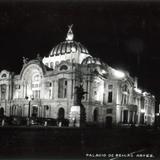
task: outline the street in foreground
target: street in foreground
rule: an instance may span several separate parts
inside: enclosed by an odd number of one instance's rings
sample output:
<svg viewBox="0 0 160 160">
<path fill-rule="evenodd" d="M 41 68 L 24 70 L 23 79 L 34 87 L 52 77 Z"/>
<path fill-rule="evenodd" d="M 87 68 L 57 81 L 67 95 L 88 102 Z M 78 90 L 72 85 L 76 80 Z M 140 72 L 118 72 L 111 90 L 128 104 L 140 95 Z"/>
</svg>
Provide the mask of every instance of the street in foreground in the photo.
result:
<svg viewBox="0 0 160 160">
<path fill-rule="evenodd" d="M 160 131 L 155 129 L 135 128 L 108 129 L 92 128 L 82 128 L 84 129 L 76 128 L 67 128 L 45 127 L 35 127 L 4 127 L 0 128 L 0 158 L 3 159 L 23 159 L 37 159 L 72 159 L 85 159 L 87 160 L 108 159 L 112 160 L 117 159 L 139 159 L 160 158 Z"/>
</svg>

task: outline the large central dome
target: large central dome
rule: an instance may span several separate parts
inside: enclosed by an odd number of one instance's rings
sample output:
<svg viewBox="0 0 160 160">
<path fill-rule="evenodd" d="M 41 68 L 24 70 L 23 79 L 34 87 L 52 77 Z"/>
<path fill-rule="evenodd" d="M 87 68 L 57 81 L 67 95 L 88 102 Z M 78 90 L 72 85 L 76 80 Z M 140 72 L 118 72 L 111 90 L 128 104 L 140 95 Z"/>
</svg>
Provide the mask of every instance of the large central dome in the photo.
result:
<svg viewBox="0 0 160 160">
<path fill-rule="evenodd" d="M 83 45 L 79 42 L 74 41 L 73 38 L 74 40 L 74 35 L 72 31 L 72 26 L 70 26 L 67 34 L 66 41 L 62 42 L 54 47 L 51 51 L 49 55 L 50 57 L 55 56 L 67 54 L 79 52 L 80 53 L 89 54 L 89 53 L 85 46 Z"/>
</svg>

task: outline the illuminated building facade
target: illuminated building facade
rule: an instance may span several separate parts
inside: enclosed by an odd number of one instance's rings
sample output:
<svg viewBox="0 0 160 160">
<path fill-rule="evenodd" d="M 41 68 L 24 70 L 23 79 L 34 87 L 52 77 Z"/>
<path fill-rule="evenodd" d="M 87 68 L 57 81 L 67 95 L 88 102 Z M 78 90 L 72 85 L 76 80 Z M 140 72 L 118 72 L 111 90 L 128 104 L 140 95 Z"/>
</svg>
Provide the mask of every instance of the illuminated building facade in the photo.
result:
<svg viewBox="0 0 160 160">
<path fill-rule="evenodd" d="M 65 41 L 60 43 L 52 49 L 48 57 L 44 57 L 43 59 L 39 56 L 35 59 L 28 61 L 25 57 L 23 60 L 24 63 L 21 71 L 19 75 L 3 70 L 0 73 L 0 105 L 4 110 L 6 116 L 15 116 L 26 117 L 31 116 L 49 118 L 64 118 L 69 119 L 72 105 L 73 107 L 75 92 L 75 87 L 82 84 L 84 89 L 87 93 L 82 101 L 85 108 L 86 118 L 86 123 L 99 124 L 105 126 L 109 126 L 113 124 L 140 124 L 153 125 L 155 114 L 155 100 L 154 96 L 139 89 L 136 78 L 131 77 L 128 72 L 122 72 L 111 67 L 97 58 L 91 56 L 86 48 L 81 43 L 74 41 L 74 35 L 70 26 Z"/>
</svg>

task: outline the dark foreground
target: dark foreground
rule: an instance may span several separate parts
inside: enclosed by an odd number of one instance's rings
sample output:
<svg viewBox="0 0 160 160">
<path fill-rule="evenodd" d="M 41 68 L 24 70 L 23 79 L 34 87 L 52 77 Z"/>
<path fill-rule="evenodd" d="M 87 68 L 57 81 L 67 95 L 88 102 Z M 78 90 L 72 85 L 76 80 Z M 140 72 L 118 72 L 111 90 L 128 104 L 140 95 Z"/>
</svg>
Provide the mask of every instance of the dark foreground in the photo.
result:
<svg viewBox="0 0 160 160">
<path fill-rule="evenodd" d="M 0 159 L 59 159 L 85 159 L 89 160 L 106 159 L 154 159 L 151 156 L 155 159 L 160 159 L 160 131 L 153 129 L 136 128 L 124 129 L 93 129 L 89 128 L 85 129 L 72 128 L 36 127 L 4 127 L 0 129 Z"/>
</svg>

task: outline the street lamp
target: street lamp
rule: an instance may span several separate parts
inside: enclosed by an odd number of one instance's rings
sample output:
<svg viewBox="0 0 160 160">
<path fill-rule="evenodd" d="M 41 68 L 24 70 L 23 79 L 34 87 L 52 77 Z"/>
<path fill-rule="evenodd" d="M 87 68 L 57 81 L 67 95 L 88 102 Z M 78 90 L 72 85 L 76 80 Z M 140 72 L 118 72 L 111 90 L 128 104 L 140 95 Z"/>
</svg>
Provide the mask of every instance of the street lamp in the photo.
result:
<svg viewBox="0 0 160 160">
<path fill-rule="evenodd" d="M 30 107 L 32 98 L 29 98 L 27 95 L 26 97 L 26 101 L 27 99 L 29 103 L 28 104 L 28 115 L 27 119 L 28 117 L 27 122 L 28 127 L 30 124 Z"/>
</svg>

